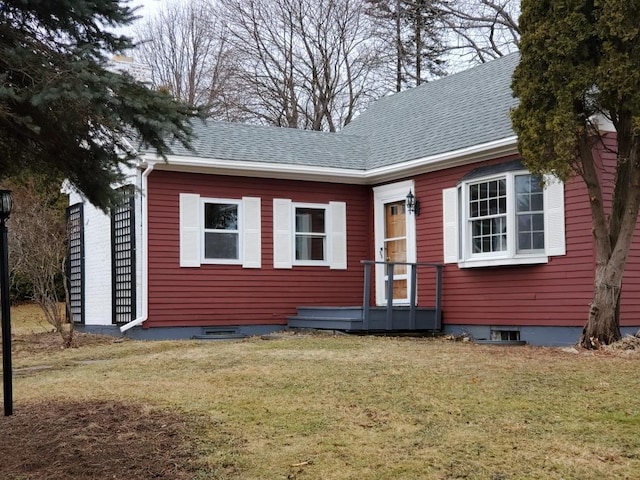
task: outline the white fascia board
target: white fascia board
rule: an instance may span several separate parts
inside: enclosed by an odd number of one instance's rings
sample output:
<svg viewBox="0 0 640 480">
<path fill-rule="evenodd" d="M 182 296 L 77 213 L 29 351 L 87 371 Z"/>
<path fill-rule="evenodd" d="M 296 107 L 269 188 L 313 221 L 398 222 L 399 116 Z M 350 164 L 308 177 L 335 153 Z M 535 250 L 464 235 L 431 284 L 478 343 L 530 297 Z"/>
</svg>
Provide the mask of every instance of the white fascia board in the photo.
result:
<svg viewBox="0 0 640 480">
<path fill-rule="evenodd" d="M 267 178 L 319 181 L 334 183 L 359 184 L 368 185 L 434 171 L 493 159 L 517 153 L 517 136 L 511 136 L 506 138 L 453 151 L 368 170 L 346 169 L 327 167 L 226 160 L 191 156 L 182 156 L 168 155 L 166 163 L 155 155 L 146 154 L 142 156 L 143 161 L 154 165 L 155 170 L 179 171 L 184 172 Z"/>
<path fill-rule="evenodd" d="M 225 160 L 220 159 L 189 156 L 183 156 L 167 155 L 167 162 L 163 161 L 154 155 L 144 155 L 143 159 L 148 163 L 153 163 L 155 170 L 177 171 L 195 173 L 214 174 L 253 177 L 304 180 L 321 181 L 335 183 L 362 184 L 366 183 L 363 170 L 313 166 Z"/>
<path fill-rule="evenodd" d="M 398 164 L 394 164 L 369 170 L 365 174 L 369 183 L 376 183 L 415 175 L 493 159 L 518 153 L 516 135 L 502 139 L 436 155 L 421 158 Z"/>
</svg>

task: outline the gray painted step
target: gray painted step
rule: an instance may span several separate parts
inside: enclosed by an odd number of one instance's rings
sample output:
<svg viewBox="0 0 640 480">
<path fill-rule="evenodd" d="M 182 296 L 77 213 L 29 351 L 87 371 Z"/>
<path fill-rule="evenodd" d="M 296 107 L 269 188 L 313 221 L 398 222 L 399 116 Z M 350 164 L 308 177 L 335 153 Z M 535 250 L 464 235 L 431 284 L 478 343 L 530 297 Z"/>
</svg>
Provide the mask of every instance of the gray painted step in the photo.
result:
<svg viewBox="0 0 640 480">
<path fill-rule="evenodd" d="M 345 307 L 323 306 L 317 307 L 311 306 L 299 306 L 297 309 L 297 316 L 302 317 L 323 317 L 328 318 L 357 319 L 362 319 L 362 306 L 351 306 Z"/>
<path fill-rule="evenodd" d="M 288 317 L 288 327 L 295 328 L 309 328 L 335 330 L 362 330 L 362 321 L 359 317 L 347 318 L 326 317 L 312 316 L 303 316 L 299 315 L 292 317 Z"/>
</svg>

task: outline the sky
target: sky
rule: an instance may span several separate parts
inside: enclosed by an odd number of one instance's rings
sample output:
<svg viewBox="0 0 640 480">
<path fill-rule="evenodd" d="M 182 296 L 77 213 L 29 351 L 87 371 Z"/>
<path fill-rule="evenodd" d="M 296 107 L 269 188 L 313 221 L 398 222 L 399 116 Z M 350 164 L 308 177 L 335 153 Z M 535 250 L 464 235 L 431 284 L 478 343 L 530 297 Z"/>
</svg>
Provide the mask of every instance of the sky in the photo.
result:
<svg viewBox="0 0 640 480">
<path fill-rule="evenodd" d="M 138 13 L 138 15 L 144 16 L 154 12 L 156 10 L 163 4 L 163 0 L 132 0 L 129 5 L 133 7 L 138 6 L 142 6 Z"/>
</svg>

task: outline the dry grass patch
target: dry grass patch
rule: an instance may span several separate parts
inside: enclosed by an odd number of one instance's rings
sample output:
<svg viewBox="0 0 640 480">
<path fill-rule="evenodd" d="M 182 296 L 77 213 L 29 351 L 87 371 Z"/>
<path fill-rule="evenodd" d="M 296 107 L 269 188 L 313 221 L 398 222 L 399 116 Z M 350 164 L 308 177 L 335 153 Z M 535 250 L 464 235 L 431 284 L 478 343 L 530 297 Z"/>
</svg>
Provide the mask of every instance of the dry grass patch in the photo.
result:
<svg viewBox="0 0 640 480">
<path fill-rule="evenodd" d="M 62 351 L 20 353 L 14 358 L 17 368 L 48 364 L 48 370 L 35 369 L 15 379 L 15 412 L 32 403 L 77 401 L 75 408 L 80 416 L 84 405 L 96 404 L 147 405 L 155 411 L 177 412 L 187 425 L 186 438 L 194 438 L 189 457 L 176 460 L 197 479 L 424 479 L 636 478 L 640 467 L 640 408 L 638 364 L 640 357 L 612 353 L 589 355 L 564 353 L 556 349 L 487 346 L 408 338 L 301 336 L 284 336 L 275 340 L 252 339 L 239 342 L 123 342 Z"/>
<path fill-rule="evenodd" d="M 183 417 L 177 414 L 141 406 L 115 402 L 44 402 L 22 405 L 15 415 L 0 421 L 0 435 L 3 440 L 3 458 L 0 470 L 3 479 L 31 479 L 35 480 L 58 479 L 117 479 L 121 480 L 149 478 L 178 480 L 194 478 L 199 468 L 192 460 L 195 442 L 188 435 L 187 423 Z"/>
</svg>

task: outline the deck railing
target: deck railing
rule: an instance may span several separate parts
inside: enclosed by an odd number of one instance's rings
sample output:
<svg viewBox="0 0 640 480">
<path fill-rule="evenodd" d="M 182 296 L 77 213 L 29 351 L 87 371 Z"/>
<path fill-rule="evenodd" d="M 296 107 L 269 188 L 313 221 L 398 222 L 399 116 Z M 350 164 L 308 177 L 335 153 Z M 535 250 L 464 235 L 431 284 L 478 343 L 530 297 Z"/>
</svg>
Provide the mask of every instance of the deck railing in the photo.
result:
<svg viewBox="0 0 640 480">
<path fill-rule="evenodd" d="M 410 287 L 408 300 L 410 329 L 415 329 L 416 325 L 416 300 L 417 292 L 418 268 L 435 268 L 435 301 L 434 306 L 436 323 L 439 329 L 441 322 L 442 277 L 443 265 L 435 263 L 411 262 L 391 262 L 368 260 L 362 260 L 361 262 L 364 266 L 363 318 L 363 329 L 368 330 L 371 305 L 371 272 L 372 266 L 379 265 L 383 265 L 387 267 L 386 311 L 386 330 L 393 330 L 393 296 L 394 274 L 396 266 L 405 266 L 409 267 L 409 283 Z"/>
</svg>

